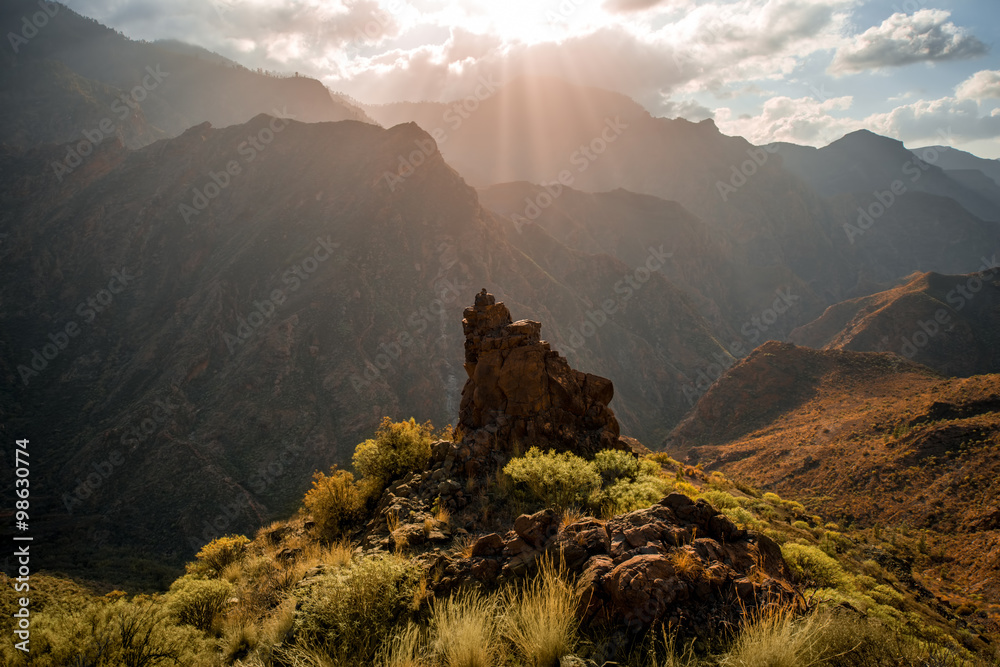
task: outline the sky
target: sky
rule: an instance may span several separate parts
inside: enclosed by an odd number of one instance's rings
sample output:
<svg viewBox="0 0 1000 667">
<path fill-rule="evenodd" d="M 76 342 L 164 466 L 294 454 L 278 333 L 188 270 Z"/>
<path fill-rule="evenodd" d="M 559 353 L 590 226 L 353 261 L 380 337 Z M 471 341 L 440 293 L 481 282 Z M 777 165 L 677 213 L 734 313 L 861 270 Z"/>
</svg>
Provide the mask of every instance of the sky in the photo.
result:
<svg viewBox="0 0 1000 667">
<path fill-rule="evenodd" d="M 522 74 L 550 75 L 627 94 L 656 116 L 714 120 L 722 132 L 762 144 L 778 140 L 821 147 L 856 129 L 866 129 L 901 140 L 909 147 L 946 143 L 988 158 L 1000 158 L 1000 3 L 996 0 L 167 0 L 68 0 L 69 7 L 137 39 L 179 39 L 214 51 L 250 67 L 312 76 L 364 103 L 455 100 L 472 93 L 481 76 L 500 83 Z"/>
</svg>

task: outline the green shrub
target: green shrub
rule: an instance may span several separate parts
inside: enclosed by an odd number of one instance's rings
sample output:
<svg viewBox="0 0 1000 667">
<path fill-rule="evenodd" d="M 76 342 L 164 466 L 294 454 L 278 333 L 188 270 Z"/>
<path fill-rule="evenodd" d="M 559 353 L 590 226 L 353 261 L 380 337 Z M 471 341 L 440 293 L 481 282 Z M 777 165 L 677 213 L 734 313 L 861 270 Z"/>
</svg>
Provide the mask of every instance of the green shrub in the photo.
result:
<svg viewBox="0 0 1000 667">
<path fill-rule="evenodd" d="M 312 516 L 321 534 L 329 538 L 335 538 L 361 518 L 368 495 L 361 485 L 354 482 L 354 477 L 350 472 L 337 469 L 335 465 L 328 476 L 320 472 L 315 472 L 312 486 L 304 497 L 303 504 Z"/>
<path fill-rule="evenodd" d="M 720 511 L 738 525 L 746 529 L 753 530 L 763 530 L 767 528 L 768 524 L 743 507 L 735 507 L 731 508 L 723 508 Z"/>
<path fill-rule="evenodd" d="M 823 536 L 823 540 L 820 546 L 827 553 L 832 556 L 836 554 L 844 553 L 854 546 L 853 541 L 848 537 L 838 532 L 829 529 Z"/>
<path fill-rule="evenodd" d="M 562 509 L 572 506 L 582 506 L 601 485 L 601 479 L 591 463 L 568 452 L 558 454 L 551 450 L 547 453 L 542 453 L 537 447 L 533 447 L 522 457 L 513 459 L 507 463 L 503 470 L 513 481 L 523 484 L 533 496 L 547 506 Z"/>
<path fill-rule="evenodd" d="M 648 476 L 641 476 L 635 480 L 621 480 L 594 493 L 590 500 L 591 507 L 606 517 L 648 507 L 654 504 L 664 497 L 669 487 L 668 482 L 658 477 Z"/>
<path fill-rule="evenodd" d="M 203 573 L 217 576 L 229 564 L 240 561 L 245 556 L 247 545 L 251 542 L 245 535 L 232 535 L 218 538 L 207 544 L 196 554 L 197 561 L 187 568 L 196 573 Z"/>
<path fill-rule="evenodd" d="M 232 585 L 225 581 L 217 579 L 200 579 L 188 574 L 173 582 L 167 595 L 168 606 L 181 624 L 191 625 L 203 631 L 211 630 L 216 617 L 225 607 L 233 592 Z"/>
<path fill-rule="evenodd" d="M 169 611 L 160 599 L 140 596 L 133 599 L 97 600 L 80 612 L 41 612 L 32 619 L 30 654 L 14 649 L 12 641 L 0 643 L 0 664 L 14 666 L 47 667 L 63 667 L 67 665 L 79 665 L 89 667 L 162 667 L 180 665 L 199 667 L 216 664 L 212 642 L 192 627 L 173 625 Z"/>
<path fill-rule="evenodd" d="M 378 428 L 374 439 L 365 440 L 356 447 L 352 461 L 357 472 L 380 491 L 392 481 L 412 472 L 426 468 L 431 455 L 431 445 L 436 437 L 431 423 L 417 424 L 413 418 L 406 421 L 395 422 L 386 416 Z"/>
<path fill-rule="evenodd" d="M 792 526 L 800 530 L 809 531 L 810 527 L 806 521 L 798 520 L 794 522 L 793 521 Z"/>
<path fill-rule="evenodd" d="M 738 507 L 739 505 L 735 497 L 725 491 L 713 490 L 708 490 L 701 493 L 701 497 L 708 502 L 714 507 L 719 510 Z"/>
<path fill-rule="evenodd" d="M 618 450 L 602 450 L 595 455 L 593 465 L 601 480 L 603 486 L 609 486 L 621 480 L 635 480 L 639 473 L 639 459 L 631 453 Z"/>
<path fill-rule="evenodd" d="M 295 618 L 293 632 L 297 642 L 323 651 L 331 657 L 353 664 L 371 664 L 384 641 L 393 635 L 394 627 L 408 621 L 421 588 L 421 569 L 419 565 L 397 556 L 373 556 L 361 559 L 334 573 L 320 575 L 312 579 L 300 596 L 301 605 Z"/>
<path fill-rule="evenodd" d="M 814 546 L 797 543 L 787 543 L 781 547 L 783 556 L 797 579 L 817 587 L 839 589 L 844 590 L 849 588 L 849 579 L 838 561 L 828 555 L 820 549 Z"/>
</svg>

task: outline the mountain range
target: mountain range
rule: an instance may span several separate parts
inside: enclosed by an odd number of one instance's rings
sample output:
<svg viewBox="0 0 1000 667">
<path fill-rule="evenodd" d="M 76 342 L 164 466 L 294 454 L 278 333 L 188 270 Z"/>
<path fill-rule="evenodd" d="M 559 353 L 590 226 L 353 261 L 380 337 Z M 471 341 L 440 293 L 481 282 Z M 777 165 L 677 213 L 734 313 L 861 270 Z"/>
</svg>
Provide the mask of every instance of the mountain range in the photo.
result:
<svg viewBox="0 0 1000 667">
<path fill-rule="evenodd" d="M 386 415 L 447 423 L 457 414 L 463 382 L 461 314 L 473 295 L 485 287 L 520 315 L 546 323 L 542 335 L 576 367 L 613 380 L 613 408 L 625 435 L 744 474 L 766 488 L 813 489 L 817 498 L 834 494 L 842 478 L 811 476 L 807 487 L 786 480 L 797 461 L 789 444 L 758 451 L 785 462 L 757 468 L 732 463 L 758 429 L 790 433 L 821 408 L 839 404 L 848 386 L 875 401 L 903 394 L 916 403 L 935 393 L 989 395 L 996 382 L 997 251 L 1000 247 L 1000 185 L 996 163 L 942 145 L 914 149 L 862 130 L 820 149 L 779 143 L 762 147 L 721 133 L 712 121 L 656 118 L 624 95 L 541 77 L 480 81 L 470 97 L 453 101 L 362 105 L 305 76 L 262 73 L 182 43 L 136 42 L 61 5 L 47 26 L 0 60 L 0 354 L 2 430 L 8 439 L 29 432 L 38 443 L 36 501 L 52 545 L 52 566 L 72 570 L 128 552 L 175 565 L 218 534 L 246 531 L 293 509 L 315 470 L 343 463 Z M 0 9 L 3 25 L 16 23 L 35 3 L 16 1 Z M 862 517 L 861 509 L 824 500 L 826 510 Z M 914 456 L 892 451 L 885 465 L 909 465 Z"/>
</svg>

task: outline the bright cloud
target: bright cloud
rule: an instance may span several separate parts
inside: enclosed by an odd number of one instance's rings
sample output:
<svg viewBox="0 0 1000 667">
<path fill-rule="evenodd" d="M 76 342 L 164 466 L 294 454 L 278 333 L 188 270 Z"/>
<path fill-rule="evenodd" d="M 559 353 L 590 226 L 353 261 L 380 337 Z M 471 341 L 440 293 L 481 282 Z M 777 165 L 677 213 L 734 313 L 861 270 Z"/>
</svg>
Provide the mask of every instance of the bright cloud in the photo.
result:
<svg viewBox="0 0 1000 667">
<path fill-rule="evenodd" d="M 446 101 L 466 96 L 482 78 L 503 82 L 524 74 L 554 75 L 579 84 L 603 87 L 632 97 L 655 115 L 700 119 L 714 116 L 724 131 L 762 142 L 782 140 L 819 144 L 864 126 L 902 138 L 943 122 L 974 136 L 986 137 L 995 126 L 1000 71 L 994 61 L 970 76 L 966 59 L 990 56 L 986 43 L 1000 33 L 988 23 L 993 0 L 968 0 L 983 5 L 983 19 L 973 31 L 942 9 L 926 9 L 926 0 L 903 0 L 904 9 L 875 24 L 857 24 L 863 8 L 884 6 L 871 0 L 496 0 L 178 0 L 76 0 L 74 8 L 140 38 L 175 38 L 195 43 L 254 67 L 306 73 L 365 102 L 380 103 L 403 100 Z M 866 72 L 890 70 L 911 73 L 923 63 L 927 75 L 899 82 L 881 75 L 875 84 Z"/>
<path fill-rule="evenodd" d="M 752 143 L 763 144 L 779 141 L 811 145 L 823 145 L 839 138 L 845 134 L 863 127 L 857 120 L 835 116 L 831 112 L 848 110 L 852 104 L 852 97 L 846 96 L 820 101 L 809 97 L 794 99 L 782 96 L 772 98 L 766 101 L 760 114 L 756 116 L 747 115 L 736 117 L 729 108 L 717 108 L 715 118 L 720 130 L 727 134 L 743 136 Z"/>
<path fill-rule="evenodd" d="M 978 72 L 971 77 L 960 84 L 956 90 L 956 94 L 957 98 L 962 99 L 981 100 L 993 98 L 1000 98 L 1000 70 L 984 70 Z"/>
<path fill-rule="evenodd" d="M 908 65 L 913 63 L 967 59 L 984 55 L 988 52 L 988 47 L 969 32 L 948 21 L 951 13 L 941 10 L 923 9 L 911 15 L 895 13 L 878 26 L 870 28 L 837 50 L 830 69 L 835 73 L 841 73 Z"/>
</svg>

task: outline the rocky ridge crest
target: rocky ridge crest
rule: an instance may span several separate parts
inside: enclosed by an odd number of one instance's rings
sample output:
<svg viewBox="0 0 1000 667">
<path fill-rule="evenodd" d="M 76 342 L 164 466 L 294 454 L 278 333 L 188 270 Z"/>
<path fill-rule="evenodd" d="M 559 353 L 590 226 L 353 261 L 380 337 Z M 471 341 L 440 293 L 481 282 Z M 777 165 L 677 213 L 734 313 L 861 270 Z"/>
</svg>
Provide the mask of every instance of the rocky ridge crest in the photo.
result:
<svg viewBox="0 0 1000 667">
<path fill-rule="evenodd" d="M 483 290 L 464 314 L 467 376 L 455 442 L 436 442 L 428 469 L 408 475 L 387 488 L 361 542 L 363 551 L 410 551 L 427 566 L 435 594 L 443 595 L 468 586 L 496 587 L 537 571 L 543 559 L 552 557 L 583 582 L 585 590 L 579 614 L 584 623 L 612 623 L 637 632 L 658 623 L 679 624 L 692 632 L 735 621 L 744 609 L 773 602 L 796 605 L 801 601 L 779 547 L 768 537 L 743 530 L 706 502 L 672 492 L 654 506 L 622 514 L 605 521 L 590 516 L 567 522 L 552 508 L 518 516 L 509 527 L 489 518 L 489 498 L 478 493 L 489 474 L 529 445 L 568 451 L 587 458 L 605 447 L 634 450 L 642 446 L 621 437 L 609 403 L 614 392 L 610 380 L 571 369 L 565 359 L 540 338 L 540 323 L 526 320 L 513 322 L 508 309 Z M 456 536 L 464 538 L 465 551 L 448 548 Z M 442 508 L 451 513 L 447 523 L 436 518 Z"/>
</svg>

